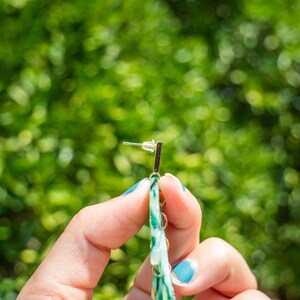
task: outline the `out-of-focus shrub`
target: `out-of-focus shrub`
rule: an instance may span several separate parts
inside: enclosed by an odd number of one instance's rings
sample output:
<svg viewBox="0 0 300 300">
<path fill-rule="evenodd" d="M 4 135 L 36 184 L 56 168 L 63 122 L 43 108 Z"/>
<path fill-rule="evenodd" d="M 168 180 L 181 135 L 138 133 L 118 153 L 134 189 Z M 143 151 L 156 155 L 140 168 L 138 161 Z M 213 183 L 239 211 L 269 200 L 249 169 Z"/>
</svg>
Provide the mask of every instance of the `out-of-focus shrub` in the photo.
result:
<svg viewBox="0 0 300 300">
<path fill-rule="evenodd" d="M 241 251 L 257 275 L 263 290 L 282 299 L 298 299 L 300 295 L 299 253 L 300 235 L 299 223 L 300 211 L 299 154 L 300 124 L 299 117 L 300 105 L 299 90 L 300 80 L 299 23 L 297 15 L 300 3 L 249 1 L 235 1 L 230 4 L 204 1 L 95 1 L 88 3 L 81 1 L 47 1 L 7 0 L 0 3 L 0 66 L 0 238 L 1 242 L 0 295 L 2 299 L 12 299 L 42 259 L 72 216 L 81 208 L 87 205 L 108 200 L 151 172 L 153 156 L 136 149 L 127 149 L 120 144 L 123 140 L 140 141 L 159 139 L 164 141 L 162 164 L 162 172 L 173 172 L 198 198 L 203 210 L 202 239 L 211 236 L 221 236 Z M 140 233 L 120 249 L 113 252 L 112 259 L 95 293 L 95 299 L 121 299 L 131 284 L 135 274 L 149 250 L 148 229 L 146 225 Z"/>
</svg>

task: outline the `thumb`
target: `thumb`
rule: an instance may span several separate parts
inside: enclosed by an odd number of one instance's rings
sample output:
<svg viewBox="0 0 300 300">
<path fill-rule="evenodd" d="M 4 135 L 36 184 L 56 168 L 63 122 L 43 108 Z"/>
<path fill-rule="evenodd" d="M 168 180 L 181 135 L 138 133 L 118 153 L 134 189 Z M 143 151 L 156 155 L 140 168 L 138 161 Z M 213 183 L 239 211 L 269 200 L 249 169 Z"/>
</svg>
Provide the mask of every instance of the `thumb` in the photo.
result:
<svg viewBox="0 0 300 300">
<path fill-rule="evenodd" d="M 110 254 L 110 250 L 118 248 L 139 231 L 146 220 L 148 215 L 148 202 L 149 180 L 143 180 L 138 185 L 136 189 L 131 188 L 130 190 L 122 195 L 107 202 L 87 207 L 81 210 L 72 220 L 39 267 L 24 287 L 18 297 L 19 300 L 28 299 L 29 294 L 31 299 L 43 299 L 51 297 L 62 297 L 66 299 L 86 299 L 91 298 L 94 288 L 98 282 L 109 260 Z"/>
</svg>

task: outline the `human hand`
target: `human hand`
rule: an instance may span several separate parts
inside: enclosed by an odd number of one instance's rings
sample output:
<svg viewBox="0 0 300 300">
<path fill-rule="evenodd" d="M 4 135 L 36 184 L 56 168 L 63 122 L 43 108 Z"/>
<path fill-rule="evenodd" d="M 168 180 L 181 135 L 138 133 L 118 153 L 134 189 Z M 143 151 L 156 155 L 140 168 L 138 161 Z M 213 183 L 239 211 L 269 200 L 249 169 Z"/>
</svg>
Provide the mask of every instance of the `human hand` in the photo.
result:
<svg viewBox="0 0 300 300">
<path fill-rule="evenodd" d="M 17 300 L 32 299 L 91 299 L 93 292 L 109 260 L 111 250 L 119 247 L 138 232 L 148 217 L 148 208 L 149 180 L 144 180 L 136 188 L 126 195 L 122 195 L 107 202 L 87 207 L 81 210 L 72 220 L 39 267 L 24 287 L 18 296 Z M 160 179 L 160 188 L 166 202 L 164 209 L 169 221 L 166 233 L 170 243 L 169 256 L 170 262 L 173 266 L 174 286 L 178 300 L 184 295 L 196 295 L 194 299 L 219 300 L 231 299 L 238 300 L 268 300 L 267 296 L 257 290 L 256 280 L 243 258 L 234 248 L 221 239 L 211 238 L 199 243 L 199 234 L 201 223 L 201 210 L 197 201 L 189 191 L 185 189 L 176 177 L 168 174 Z M 150 299 L 151 285 L 151 268 L 148 257 L 142 265 L 132 288 L 126 296 L 126 300 Z"/>
</svg>

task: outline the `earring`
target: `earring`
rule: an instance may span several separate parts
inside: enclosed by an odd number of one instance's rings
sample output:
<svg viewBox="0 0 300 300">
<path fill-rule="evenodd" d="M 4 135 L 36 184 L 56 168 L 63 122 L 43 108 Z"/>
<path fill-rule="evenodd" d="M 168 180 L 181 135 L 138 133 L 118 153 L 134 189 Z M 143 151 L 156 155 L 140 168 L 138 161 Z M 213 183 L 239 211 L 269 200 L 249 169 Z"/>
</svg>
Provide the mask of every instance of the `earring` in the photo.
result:
<svg viewBox="0 0 300 300">
<path fill-rule="evenodd" d="M 150 190 L 149 205 L 150 215 L 149 220 L 151 236 L 150 251 L 150 260 L 152 268 L 152 283 L 151 298 L 154 300 L 176 300 L 173 286 L 171 278 L 171 267 L 169 263 L 168 254 L 169 243 L 165 235 L 164 229 L 167 227 L 167 216 L 162 212 L 162 208 L 165 202 L 160 198 L 159 183 L 160 176 L 159 172 L 162 147 L 162 142 L 153 140 L 150 142 L 138 143 L 124 142 L 123 144 L 125 145 L 142 147 L 143 149 L 151 152 L 155 152 L 155 156 L 153 170 L 149 177 L 150 183 Z"/>
</svg>

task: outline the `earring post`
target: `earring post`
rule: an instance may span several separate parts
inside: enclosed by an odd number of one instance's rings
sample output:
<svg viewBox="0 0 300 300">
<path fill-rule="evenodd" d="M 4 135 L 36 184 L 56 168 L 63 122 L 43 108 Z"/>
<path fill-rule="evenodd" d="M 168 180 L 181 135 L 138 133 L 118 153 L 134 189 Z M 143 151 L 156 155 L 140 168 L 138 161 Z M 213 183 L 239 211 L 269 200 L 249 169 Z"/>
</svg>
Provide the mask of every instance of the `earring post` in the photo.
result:
<svg viewBox="0 0 300 300">
<path fill-rule="evenodd" d="M 139 143 L 129 142 L 123 142 L 123 145 L 136 146 L 142 147 L 143 143 Z"/>
<path fill-rule="evenodd" d="M 156 145 L 157 145 L 155 141 L 153 139 L 152 141 L 142 142 L 144 143 L 127 142 L 123 142 L 124 145 L 140 147 L 143 147 L 141 148 L 147 151 L 154 152 L 156 149 Z"/>
<path fill-rule="evenodd" d="M 160 165 L 161 156 L 162 146 L 163 143 L 160 141 L 159 140 L 156 144 L 156 149 L 154 162 L 153 171 L 155 173 L 159 173 Z"/>
<path fill-rule="evenodd" d="M 163 142 L 160 141 L 156 142 L 154 140 L 150 141 L 141 143 L 129 142 L 123 142 L 124 145 L 140 147 L 145 150 L 147 151 L 154 152 L 155 150 L 155 155 L 153 168 L 153 172 L 155 173 L 159 173 L 161 156 L 162 146 Z"/>
</svg>

